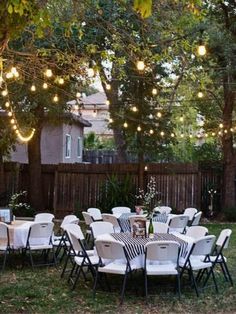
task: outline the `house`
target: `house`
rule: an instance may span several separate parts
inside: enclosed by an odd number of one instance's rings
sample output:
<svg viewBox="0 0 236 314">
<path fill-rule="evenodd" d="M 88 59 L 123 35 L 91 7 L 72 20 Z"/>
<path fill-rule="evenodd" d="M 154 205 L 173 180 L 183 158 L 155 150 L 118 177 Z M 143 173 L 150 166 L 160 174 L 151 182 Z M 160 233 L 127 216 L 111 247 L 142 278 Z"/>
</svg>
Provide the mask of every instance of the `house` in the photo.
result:
<svg viewBox="0 0 236 314">
<path fill-rule="evenodd" d="M 107 103 L 107 98 L 105 92 L 99 92 L 82 98 L 78 101 L 82 106 L 81 112 L 83 118 L 87 120 L 93 125 L 90 129 L 86 128 L 84 132 L 85 135 L 89 133 L 89 132 L 93 132 L 100 137 L 113 137 L 113 132 L 108 126 L 108 122 L 110 117 L 109 114 L 109 106 Z M 75 100 L 73 100 L 68 103 L 72 105 L 72 109 L 73 113 L 78 114 L 78 102 Z"/>
<path fill-rule="evenodd" d="M 79 163 L 83 161 L 83 145 L 84 127 L 90 127 L 91 125 L 88 121 L 84 119 L 80 116 L 71 113 L 66 116 L 67 120 L 56 125 L 52 125 L 48 123 L 45 124 L 42 130 L 41 139 L 41 158 L 42 164 L 74 163 Z M 22 163 L 28 163 L 27 144 L 18 142 L 15 146 L 16 148 L 11 154 L 11 161 Z"/>
</svg>

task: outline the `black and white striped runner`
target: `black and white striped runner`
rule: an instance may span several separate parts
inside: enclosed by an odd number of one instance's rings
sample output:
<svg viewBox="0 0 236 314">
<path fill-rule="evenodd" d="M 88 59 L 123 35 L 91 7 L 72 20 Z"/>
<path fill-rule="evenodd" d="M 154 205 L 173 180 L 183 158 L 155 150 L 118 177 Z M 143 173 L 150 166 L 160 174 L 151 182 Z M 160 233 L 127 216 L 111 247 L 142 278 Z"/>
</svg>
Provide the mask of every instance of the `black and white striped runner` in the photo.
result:
<svg viewBox="0 0 236 314">
<path fill-rule="evenodd" d="M 138 237 L 139 238 L 134 238 L 131 233 L 113 233 L 115 234 L 110 234 L 118 241 L 124 242 L 126 250 L 130 259 L 132 259 L 139 255 L 145 254 L 144 253 L 144 248 L 145 244 L 151 241 L 175 241 L 179 243 L 181 247 L 180 256 L 184 258 L 185 258 L 188 252 L 188 243 L 183 240 L 172 234 L 165 234 L 163 233 L 155 234 L 153 239 L 148 238 L 144 238 Z"/>
</svg>

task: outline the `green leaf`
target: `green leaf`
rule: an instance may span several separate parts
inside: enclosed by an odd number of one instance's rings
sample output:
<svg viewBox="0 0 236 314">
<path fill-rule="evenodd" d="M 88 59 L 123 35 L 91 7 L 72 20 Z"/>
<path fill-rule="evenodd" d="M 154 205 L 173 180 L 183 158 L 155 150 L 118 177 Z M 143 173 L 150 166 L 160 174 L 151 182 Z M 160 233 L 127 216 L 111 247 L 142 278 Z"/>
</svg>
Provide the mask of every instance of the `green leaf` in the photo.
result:
<svg viewBox="0 0 236 314">
<path fill-rule="evenodd" d="M 13 6 L 10 4 L 8 7 L 8 13 L 11 14 L 13 13 Z"/>
<path fill-rule="evenodd" d="M 134 10 L 138 12 L 142 17 L 143 18 L 148 18 L 152 13 L 152 0 L 134 0 Z"/>
</svg>

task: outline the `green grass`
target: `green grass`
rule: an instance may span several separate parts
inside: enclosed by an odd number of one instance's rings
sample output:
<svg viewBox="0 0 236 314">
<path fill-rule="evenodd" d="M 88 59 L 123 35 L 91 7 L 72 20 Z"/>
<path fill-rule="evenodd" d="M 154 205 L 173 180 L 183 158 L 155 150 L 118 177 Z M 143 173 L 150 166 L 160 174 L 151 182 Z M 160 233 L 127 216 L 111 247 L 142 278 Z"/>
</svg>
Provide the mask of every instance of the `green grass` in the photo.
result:
<svg viewBox="0 0 236 314">
<path fill-rule="evenodd" d="M 60 279 L 61 265 L 57 268 L 52 267 L 38 268 L 34 271 L 27 265 L 21 270 L 19 256 L 13 255 L 11 258 L 12 265 L 7 267 L 5 271 L 0 277 L 0 313 L 224 313 L 236 313 L 236 288 L 231 286 L 225 282 L 220 272 L 216 273 L 220 291 L 217 295 L 213 287 L 209 287 L 201 293 L 198 299 L 194 290 L 187 285 L 183 285 L 181 300 L 179 301 L 173 290 L 173 281 L 165 278 L 153 278 L 150 282 L 150 290 L 149 303 L 147 306 L 143 294 L 143 279 L 140 273 L 136 275 L 133 285 L 128 285 L 123 306 L 119 306 L 119 297 L 121 280 L 117 276 L 113 276 L 110 281 L 112 288 L 112 293 L 98 289 L 95 301 L 92 297 L 92 281 L 85 282 L 82 280 L 77 284 L 76 288 L 73 292 L 67 282 L 67 277 Z M 231 228 L 233 232 L 229 248 L 225 255 L 228 257 L 228 265 L 234 280 L 236 283 L 236 224 L 210 224 L 206 225 L 209 229 L 210 234 L 218 235 L 221 229 L 226 228 Z M 138 291 L 138 296 L 135 292 L 134 285 Z"/>
</svg>

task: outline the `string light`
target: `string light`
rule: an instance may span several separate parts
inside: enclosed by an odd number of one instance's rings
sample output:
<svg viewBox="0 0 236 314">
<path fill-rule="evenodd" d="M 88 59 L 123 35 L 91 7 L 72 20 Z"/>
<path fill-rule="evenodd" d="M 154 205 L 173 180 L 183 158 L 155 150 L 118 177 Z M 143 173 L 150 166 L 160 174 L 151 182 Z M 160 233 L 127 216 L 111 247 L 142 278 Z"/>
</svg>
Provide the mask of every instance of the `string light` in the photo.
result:
<svg viewBox="0 0 236 314">
<path fill-rule="evenodd" d="M 192 138 L 194 136 L 191 134 L 190 133 L 189 138 Z"/>
<path fill-rule="evenodd" d="M 18 128 L 16 127 L 18 126 L 14 125 L 12 126 L 13 130 L 16 130 Z"/>
<path fill-rule="evenodd" d="M 5 103 L 5 107 L 8 108 L 10 107 L 10 103 L 8 101 Z"/>
<path fill-rule="evenodd" d="M 151 134 L 155 134 L 154 133 L 153 129 L 150 129 L 149 133 Z"/>
<path fill-rule="evenodd" d="M 110 101 L 108 100 L 106 100 L 106 105 L 109 106 L 110 105 Z"/>
<path fill-rule="evenodd" d="M 15 119 L 11 119 L 10 122 L 11 124 L 15 124 Z"/>
<path fill-rule="evenodd" d="M 27 142 L 31 140 L 34 135 L 35 131 L 35 129 L 32 129 L 31 133 L 27 136 L 23 136 L 18 129 L 16 129 L 16 133 L 19 139 L 23 142 Z"/>
<path fill-rule="evenodd" d="M 91 64 L 90 66 L 87 70 L 87 73 L 90 78 L 94 77 L 95 73 L 94 69 L 93 68 Z"/>
<path fill-rule="evenodd" d="M 139 71 L 143 71 L 145 69 L 145 65 L 144 61 L 140 60 L 138 62 L 137 60 L 136 66 Z"/>
<path fill-rule="evenodd" d="M 30 89 L 33 93 L 34 92 L 36 91 L 36 86 L 33 84 Z"/>
<path fill-rule="evenodd" d="M 6 75 L 7 80 L 8 79 L 12 79 L 13 77 L 13 73 L 11 72 L 7 72 Z"/>
<path fill-rule="evenodd" d="M 216 134 L 217 133 L 213 132 L 210 134 L 214 137 Z"/>
<path fill-rule="evenodd" d="M 155 95 L 157 95 L 157 89 L 155 88 L 152 89 L 152 94 Z"/>
<path fill-rule="evenodd" d="M 204 95 L 202 91 L 199 91 L 197 95 L 198 97 L 199 98 L 203 98 Z"/>
<path fill-rule="evenodd" d="M 9 117 L 12 117 L 13 115 L 11 111 L 9 111 L 8 114 Z"/>
<path fill-rule="evenodd" d="M 161 112 L 157 112 L 157 114 L 156 114 L 158 118 L 161 118 L 162 117 L 162 113 Z"/>
<path fill-rule="evenodd" d="M 200 44 L 199 45 L 197 49 L 197 52 L 199 56 L 203 56 L 206 55 L 206 48 L 204 44 L 202 43 Z"/>
<path fill-rule="evenodd" d="M 48 87 L 48 85 L 45 81 L 43 84 L 43 89 L 47 89 Z"/>
<path fill-rule="evenodd" d="M 179 119 L 180 122 L 184 122 L 184 117 L 182 115 Z"/>
<path fill-rule="evenodd" d="M 106 90 L 111 90 L 111 85 L 110 84 L 106 84 Z"/>
<path fill-rule="evenodd" d="M 113 119 L 111 118 L 109 118 L 109 123 L 113 123 Z"/>
<path fill-rule="evenodd" d="M 46 69 L 45 74 L 45 76 L 49 78 L 52 77 L 53 74 L 51 69 Z"/>
<path fill-rule="evenodd" d="M 3 98 L 4 97 L 8 95 L 8 91 L 6 90 L 7 89 L 3 90 L 1 94 L 2 94 Z"/>
<path fill-rule="evenodd" d="M 133 112 L 137 112 L 138 110 L 139 109 L 135 106 L 133 106 L 132 109 Z"/>
<path fill-rule="evenodd" d="M 223 124 L 221 122 L 219 125 L 220 128 L 223 128 Z"/>
<path fill-rule="evenodd" d="M 58 102 L 59 100 L 57 93 L 55 96 L 54 94 L 53 100 L 54 102 Z"/>
<path fill-rule="evenodd" d="M 80 98 L 81 97 L 81 93 L 79 92 L 76 93 L 76 98 Z"/>
<path fill-rule="evenodd" d="M 162 137 L 166 134 L 162 131 L 161 130 L 160 134 Z"/>
<path fill-rule="evenodd" d="M 171 136 L 172 138 L 176 136 L 175 135 L 174 133 L 171 133 Z"/>
<path fill-rule="evenodd" d="M 74 109 L 77 110 L 79 110 L 79 106 L 78 105 L 74 105 Z"/>
<path fill-rule="evenodd" d="M 64 83 L 64 79 L 63 78 L 59 78 L 58 83 L 61 85 L 65 84 Z"/>
<path fill-rule="evenodd" d="M 232 128 L 229 129 L 231 130 L 229 131 L 234 132 L 234 129 Z"/>
<path fill-rule="evenodd" d="M 184 138 L 184 134 L 182 132 L 180 135 L 181 138 Z"/>
<path fill-rule="evenodd" d="M 141 126 L 138 126 L 137 129 L 138 132 L 142 131 L 141 130 Z"/>
<path fill-rule="evenodd" d="M 226 135 L 228 133 L 227 129 L 225 129 L 224 132 Z"/>
<path fill-rule="evenodd" d="M 127 122 L 126 122 L 122 125 L 126 128 L 128 127 L 128 126 Z"/>
<path fill-rule="evenodd" d="M 11 69 L 11 72 L 15 77 L 16 73 L 18 73 L 18 72 L 16 68 L 16 67 L 13 66 Z"/>
</svg>

